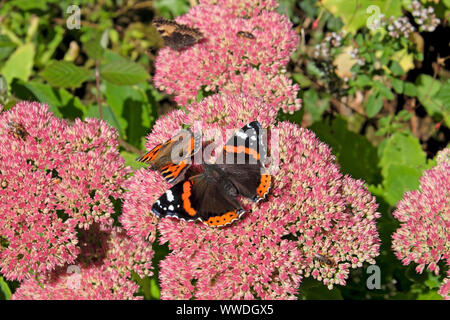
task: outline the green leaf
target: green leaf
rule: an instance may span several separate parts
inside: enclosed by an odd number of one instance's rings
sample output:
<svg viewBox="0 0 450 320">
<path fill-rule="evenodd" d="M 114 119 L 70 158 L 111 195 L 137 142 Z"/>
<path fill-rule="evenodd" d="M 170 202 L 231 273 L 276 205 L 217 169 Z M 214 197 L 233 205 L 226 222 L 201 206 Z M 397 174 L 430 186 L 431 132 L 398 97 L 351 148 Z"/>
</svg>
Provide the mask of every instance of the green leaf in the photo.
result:
<svg viewBox="0 0 450 320">
<path fill-rule="evenodd" d="M 19 99 L 37 101 L 48 104 L 50 109 L 55 115 L 69 119 L 82 118 L 87 111 L 87 107 L 83 105 L 79 98 L 74 96 L 66 90 L 62 88 L 54 88 L 47 84 L 40 83 L 36 81 L 25 82 L 20 80 L 15 80 L 12 85 L 12 91 Z"/>
<path fill-rule="evenodd" d="M 120 122 L 113 111 L 110 106 L 104 105 L 102 106 L 103 120 L 104 120 L 109 124 L 118 130 L 118 133 L 121 138 L 124 136 L 124 131 L 120 123 Z M 86 115 L 86 117 L 95 118 L 100 118 L 98 107 L 98 106 L 93 104 L 89 106 L 89 109 Z"/>
<path fill-rule="evenodd" d="M 40 73 L 41 76 L 53 86 L 57 87 L 70 88 L 76 88 L 80 86 L 85 81 L 89 79 L 92 75 L 91 71 L 82 67 L 79 67 L 68 61 L 55 61 Z"/>
<path fill-rule="evenodd" d="M 147 166 L 141 162 L 136 161 L 136 160 L 139 156 L 137 154 L 128 152 L 126 151 L 122 151 L 120 152 L 125 161 L 125 165 L 128 166 L 133 167 L 131 168 L 135 171 L 141 168 L 145 168 Z"/>
<path fill-rule="evenodd" d="M 7 57 L 13 52 L 16 47 L 16 46 L 7 35 L 4 35 L 0 34 L 0 61 L 6 58 Z"/>
<path fill-rule="evenodd" d="M 101 45 L 101 34 L 93 36 L 90 40 L 89 40 L 84 43 L 84 49 L 90 58 L 94 59 L 95 60 L 100 60 L 103 56 L 105 51 L 103 47 Z"/>
<path fill-rule="evenodd" d="M 321 116 L 325 110 L 329 107 L 329 97 L 320 97 L 315 89 L 309 89 L 303 93 L 303 97 L 302 102 L 303 106 L 307 112 L 311 114 L 313 123 L 320 120 Z"/>
<path fill-rule="evenodd" d="M 380 81 L 378 80 L 377 80 L 373 82 L 374 88 L 376 88 L 380 94 L 382 96 L 389 100 L 393 100 L 395 96 L 394 95 L 390 89 Z"/>
<path fill-rule="evenodd" d="M 153 2 L 153 7 L 163 16 L 167 18 L 170 18 L 175 17 L 181 15 L 185 13 L 189 10 L 189 7 L 185 0 L 156 0 L 154 1 Z"/>
<path fill-rule="evenodd" d="M 396 205 L 398 201 L 402 198 L 404 193 L 411 190 L 417 189 L 419 185 L 419 179 L 422 175 L 423 171 L 419 168 L 415 168 L 405 165 L 392 164 L 384 170 L 385 177 L 384 182 L 385 194 L 385 198 L 389 204 Z"/>
<path fill-rule="evenodd" d="M 372 84 L 372 81 L 370 77 L 366 75 L 362 74 L 363 75 L 358 75 L 357 80 L 356 78 L 355 85 L 356 85 L 361 88 L 368 86 Z"/>
<path fill-rule="evenodd" d="M 41 1 L 43 0 L 38 1 L 34 0 L 11 0 L 10 4 L 15 6 L 24 11 L 35 10 L 37 9 L 42 11 L 47 10 L 47 5 L 46 1 Z"/>
<path fill-rule="evenodd" d="M 417 95 L 417 89 L 415 85 L 413 83 L 409 82 L 404 82 L 404 94 L 411 97 L 416 97 Z"/>
<path fill-rule="evenodd" d="M 440 82 L 429 75 L 422 74 L 416 79 L 417 95 L 421 103 L 425 108 L 430 115 L 438 114 L 442 114 L 444 111 L 444 105 L 437 94 L 441 89 L 442 86 Z"/>
<path fill-rule="evenodd" d="M 125 133 L 127 141 L 138 148 L 142 148 L 142 137 L 146 135 L 149 132 L 150 126 L 155 120 L 152 112 L 157 107 L 149 101 L 146 90 L 150 90 L 148 83 L 142 83 L 138 85 L 130 86 L 119 86 L 105 81 L 106 88 L 105 93 L 107 103 L 112 109 L 116 115 L 120 123 L 122 128 L 125 128 Z"/>
<path fill-rule="evenodd" d="M 152 298 L 155 299 L 160 299 L 160 289 L 159 287 L 156 279 L 152 277 L 150 280 L 150 293 Z"/>
<path fill-rule="evenodd" d="M 33 43 L 27 43 L 17 48 L 14 52 L 9 58 L 6 62 L 1 71 L 1 73 L 6 79 L 8 84 L 12 83 L 13 78 L 21 79 L 22 80 L 27 81 L 31 75 L 35 53 L 35 48 Z"/>
<path fill-rule="evenodd" d="M 100 74 L 102 78 L 114 84 L 119 85 L 132 85 L 147 80 L 150 76 L 146 70 L 140 65 L 131 61 L 118 61 L 114 62 L 111 62 L 101 65 L 100 70 Z"/>
<path fill-rule="evenodd" d="M 372 93 L 374 94 L 371 94 L 368 100 L 366 108 L 367 114 L 368 117 L 371 118 L 378 114 L 382 108 L 383 106 L 383 99 L 379 95 Z"/>
<path fill-rule="evenodd" d="M 343 173 L 348 174 L 357 179 L 363 179 L 371 184 L 377 184 L 381 182 L 380 170 L 378 168 L 378 160 L 377 149 L 363 136 L 348 130 L 346 119 L 339 117 L 333 120 L 330 125 L 327 119 L 313 124 L 309 129 L 315 132 L 320 140 L 325 142 L 330 146 L 340 165 Z"/>
<path fill-rule="evenodd" d="M 395 205 L 402 197 L 404 192 L 418 188 L 420 178 L 426 168 L 427 170 L 426 154 L 422 149 L 419 140 L 412 135 L 399 132 L 395 132 L 390 138 L 386 140 L 381 153 L 380 165 L 382 169 L 381 171 L 383 178 L 383 184 L 385 191 L 385 198 L 391 205 Z"/>
<path fill-rule="evenodd" d="M 426 154 L 422 149 L 419 140 L 412 135 L 398 132 L 395 133 L 388 139 L 384 148 L 382 157 L 380 161 L 380 165 L 385 168 L 392 164 L 408 165 L 412 167 L 417 167 L 425 166 L 426 162 Z"/>
<path fill-rule="evenodd" d="M 403 93 L 404 82 L 402 80 L 394 78 L 392 82 L 392 86 L 396 93 L 401 94 Z"/>
<path fill-rule="evenodd" d="M 393 75 L 396 76 L 400 76 L 404 74 L 405 72 L 400 64 L 396 61 L 392 61 L 390 67 L 390 69 Z"/>
<path fill-rule="evenodd" d="M 10 289 L 8 285 L 1 275 L 0 277 L 0 300 L 8 300 L 10 299 L 12 294 Z"/>
<path fill-rule="evenodd" d="M 294 73 L 292 77 L 295 82 L 300 85 L 301 88 L 309 87 L 311 85 L 312 81 L 307 77 L 304 74 L 300 73 Z"/>
</svg>

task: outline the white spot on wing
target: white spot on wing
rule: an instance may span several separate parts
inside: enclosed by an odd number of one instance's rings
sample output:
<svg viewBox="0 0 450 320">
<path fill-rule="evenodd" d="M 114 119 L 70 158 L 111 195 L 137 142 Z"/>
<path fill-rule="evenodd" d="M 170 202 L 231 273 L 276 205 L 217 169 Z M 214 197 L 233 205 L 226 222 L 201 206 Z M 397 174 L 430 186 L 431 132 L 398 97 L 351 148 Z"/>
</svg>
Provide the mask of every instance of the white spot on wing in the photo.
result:
<svg viewBox="0 0 450 320">
<path fill-rule="evenodd" d="M 172 192 L 173 191 L 170 190 L 166 191 L 166 195 L 167 199 L 169 202 L 173 202 L 174 201 L 174 197 Z"/>
<path fill-rule="evenodd" d="M 246 138 L 247 140 L 248 135 L 245 133 L 241 131 L 237 131 L 236 134 L 236 136 L 240 138 L 245 140 Z"/>
</svg>

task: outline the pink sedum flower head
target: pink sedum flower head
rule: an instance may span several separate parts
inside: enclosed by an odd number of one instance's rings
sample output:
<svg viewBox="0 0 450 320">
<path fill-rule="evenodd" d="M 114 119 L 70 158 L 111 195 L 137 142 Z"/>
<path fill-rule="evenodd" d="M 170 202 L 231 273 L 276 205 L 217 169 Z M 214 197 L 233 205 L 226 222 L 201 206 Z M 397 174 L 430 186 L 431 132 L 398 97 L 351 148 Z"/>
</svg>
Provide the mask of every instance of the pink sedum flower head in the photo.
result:
<svg viewBox="0 0 450 320">
<path fill-rule="evenodd" d="M 212 5 L 217 5 L 221 7 L 226 8 L 232 12 L 236 16 L 243 17 L 256 16 L 260 14 L 264 10 L 272 10 L 276 9 L 279 5 L 278 1 L 274 0 L 199 0 L 200 4 L 205 5 L 211 4 Z"/>
<path fill-rule="evenodd" d="M 264 100 L 285 111 L 298 110 L 301 102 L 296 98 L 299 87 L 291 83 L 285 76 L 285 67 L 297 45 L 298 38 L 287 18 L 273 11 L 263 11 L 260 15 L 245 19 L 236 17 L 227 9 L 219 6 L 209 5 L 194 6 L 186 15 L 177 18 L 177 22 L 198 28 L 205 35 L 205 39 L 192 47 L 180 52 L 167 48 L 160 50 L 155 64 L 156 68 L 154 83 L 160 89 L 175 95 L 175 100 L 181 105 L 186 106 L 194 100 L 201 91 L 210 92 L 243 93 L 261 96 Z M 251 34 L 251 38 L 242 36 L 243 32 Z"/>
<path fill-rule="evenodd" d="M 176 110 L 158 119 L 152 129 L 152 133 L 147 136 L 146 149 L 150 150 L 169 139 L 185 126 L 190 126 L 196 134 L 200 132 L 203 136 L 203 141 L 210 142 L 216 138 L 215 134 L 218 132 L 222 134 L 224 130 L 240 128 L 257 118 L 263 127 L 268 127 L 274 124 L 277 111 L 261 99 L 242 94 L 231 96 L 217 94 L 206 98 L 200 102 L 191 104 L 188 108 L 188 114 L 181 110 Z M 129 235 L 141 239 L 148 239 L 151 243 L 155 238 L 157 219 L 151 211 L 152 204 L 171 186 L 162 177 L 160 173 L 144 169 L 140 169 L 123 186 L 128 190 L 124 196 L 123 212 L 119 219 Z M 230 137 L 222 136 L 223 141 Z"/>
<path fill-rule="evenodd" d="M 361 182 L 341 174 L 327 145 L 319 142 L 312 132 L 286 122 L 274 125 L 273 120 L 261 126 L 271 128 L 269 141 L 276 140 L 276 150 L 269 148 L 269 152 L 279 153 L 278 171 L 272 162 L 273 185 L 267 201 L 256 203 L 240 198 L 246 212 L 243 218 L 224 228 L 212 228 L 200 223 L 189 222 L 168 218 L 161 219 L 157 224 L 161 237 L 160 242 L 168 242 L 172 251 L 161 263 L 160 277 L 163 299 L 295 299 L 303 276 L 312 276 L 331 288 L 336 284 L 345 285 L 350 268 L 361 267 L 364 262 L 375 263 L 374 259 L 379 253 L 379 238 L 374 220 L 379 217 L 375 200 Z M 233 112 L 227 117 L 217 117 L 206 112 L 202 124 L 202 130 L 216 129 L 219 122 L 221 128 L 240 128 L 243 121 L 250 122 L 259 118 L 241 119 Z M 152 172 L 150 180 L 134 177 L 136 190 L 139 184 L 143 194 L 152 190 L 158 191 L 151 200 L 155 201 L 162 193 L 154 185 L 157 180 Z M 155 125 L 154 133 L 164 132 L 164 128 L 171 128 L 179 119 L 170 122 L 170 116 Z M 208 100 L 210 110 L 215 110 L 216 102 L 230 98 L 217 96 Z M 184 123 L 192 123 L 202 112 L 185 115 Z M 327 257 L 334 263 L 324 263 L 317 260 L 318 256 Z M 127 200 L 124 205 L 130 207 L 130 212 L 137 212 L 137 208 L 132 209 L 133 201 Z M 155 143 L 150 134 L 148 143 L 152 148 Z M 153 226 L 141 226 L 142 230 L 150 230 Z M 144 208 L 151 211 L 151 203 Z M 202 102 L 196 106 L 202 108 Z"/>
<path fill-rule="evenodd" d="M 405 193 L 402 200 L 398 203 L 397 210 L 392 214 L 400 221 L 401 225 L 393 235 L 393 248 L 398 259 L 402 261 L 405 266 L 414 261 L 417 264 L 416 271 L 421 274 L 426 267 L 437 275 L 440 270 L 438 263 L 442 259 L 448 266 L 450 254 L 450 235 L 448 231 L 450 228 L 450 171 L 449 148 L 439 153 L 437 157 L 438 164 L 430 170 L 425 171 L 423 175 L 420 179 L 420 185 L 418 190 L 409 191 Z"/>
<path fill-rule="evenodd" d="M 0 115 L 0 268 L 2 273 L 10 280 L 21 280 L 34 274 L 42 273 L 74 261 L 79 251 L 76 227 L 87 229 L 94 221 L 106 226 L 112 224 L 113 203 L 111 199 L 120 197 L 122 192 L 120 185 L 129 173 L 117 150 L 117 133 L 103 122 L 98 120 L 77 121 L 71 126 L 50 114 L 47 106 L 34 102 L 20 102 L 12 109 Z"/>
<path fill-rule="evenodd" d="M 142 241 L 132 240 L 119 228 L 114 228 L 107 231 L 100 231 L 97 225 L 82 234 L 81 245 L 83 252 L 75 264 L 66 266 L 55 271 L 39 280 L 31 279 L 24 281 L 11 298 L 17 300 L 108 300 L 141 299 L 143 298 L 135 295 L 139 287 L 131 278 L 133 272 L 142 277 L 151 276 L 151 260 L 153 256 L 152 246 Z"/>
</svg>

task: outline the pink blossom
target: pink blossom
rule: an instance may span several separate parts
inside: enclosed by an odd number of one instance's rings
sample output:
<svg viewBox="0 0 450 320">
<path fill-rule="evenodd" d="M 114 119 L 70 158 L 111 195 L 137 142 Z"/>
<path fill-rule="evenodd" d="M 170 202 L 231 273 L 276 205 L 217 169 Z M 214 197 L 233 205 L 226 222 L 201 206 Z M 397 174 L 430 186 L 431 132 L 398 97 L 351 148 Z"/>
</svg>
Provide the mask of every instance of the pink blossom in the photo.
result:
<svg viewBox="0 0 450 320">
<path fill-rule="evenodd" d="M 271 128 L 270 134 L 273 139 L 278 135 L 279 139 L 277 146 L 280 160 L 278 172 L 273 168 L 273 186 L 267 200 L 256 204 L 240 198 L 246 212 L 242 219 L 225 228 L 211 228 L 202 224 L 168 218 L 160 219 L 158 229 L 161 234 L 161 242 L 168 242 L 171 252 L 161 263 L 160 279 L 163 299 L 295 299 L 303 277 L 311 275 L 331 288 L 336 284 L 345 285 L 350 268 L 361 267 L 364 262 L 375 263 L 374 259 L 379 253 L 379 238 L 374 221 L 379 215 L 375 201 L 362 183 L 340 173 L 334 157 L 326 145 L 319 142 L 312 132 L 287 122 L 274 126 L 273 120 L 262 126 Z M 221 128 L 240 127 L 242 119 L 235 113 L 229 113 L 228 117 L 215 117 L 216 103 L 230 98 L 218 96 L 192 106 L 192 111 L 185 116 L 184 123 L 191 123 L 203 113 L 202 130 L 216 129 L 219 122 Z M 156 190 L 154 173 L 135 178 L 133 194 L 138 194 L 138 185 L 147 199 L 157 199 L 163 192 Z M 170 128 L 175 124 L 181 127 L 177 120 L 171 124 L 168 116 L 155 126 L 155 132 L 164 132 L 164 128 Z M 323 264 L 315 259 L 318 253 L 333 260 L 333 264 Z M 126 200 L 124 205 L 129 207 L 130 212 L 138 212 L 132 201 Z M 143 207 L 144 213 L 151 208 L 149 204 Z M 155 142 L 150 134 L 149 140 L 152 147 Z M 154 226 L 140 226 L 142 231 Z M 244 121 L 259 120 L 255 117 Z M 203 110 L 203 106 L 209 106 L 209 110 Z M 149 195 L 152 190 L 158 194 Z"/>
<path fill-rule="evenodd" d="M 217 5 L 227 9 L 231 11 L 233 15 L 241 17 L 256 16 L 260 14 L 264 10 L 272 10 L 276 9 L 279 5 L 278 1 L 274 0 L 220 0 L 199 0 L 200 4 L 206 5 L 208 4 Z"/>
<path fill-rule="evenodd" d="M 416 271 L 421 274 L 426 267 L 437 275 L 441 271 L 437 263 L 442 260 L 449 264 L 450 250 L 450 235 L 448 231 L 450 228 L 450 200 L 448 196 L 450 192 L 450 162 L 448 157 L 449 149 L 439 152 L 437 159 L 438 164 L 430 170 L 426 170 L 420 180 L 420 185 L 418 190 L 406 192 L 393 214 L 401 223 L 400 227 L 393 235 L 393 241 L 392 245 L 398 259 L 400 259 L 405 266 L 414 261 L 417 264 Z"/>
<path fill-rule="evenodd" d="M 109 300 L 142 299 L 142 296 L 134 296 L 139 287 L 132 279 L 133 272 L 142 277 L 151 276 L 151 260 L 153 256 L 153 250 L 148 243 L 130 238 L 119 228 L 114 228 L 107 230 L 100 230 L 96 224 L 88 231 L 83 231 L 79 242 L 83 252 L 74 265 L 62 267 L 39 279 L 29 279 L 23 282 L 11 298 L 17 300 Z"/>
<path fill-rule="evenodd" d="M 154 79 L 155 85 L 160 89 L 175 95 L 175 100 L 181 105 L 185 106 L 194 101 L 200 91 L 209 92 L 244 93 L 259 96 L 280 109 L 291 112 L 300 109 L 300 100 L 296 99 L 299 87 L 287 79 L 285 68 L 293 51 L 296 49 L 298 38 L 287 18 L 273 11 L 263 11 L 259 15 L 246 19 L 233 16 L 231 10 L 215 5 L 199 5 L 190 9 L 187 14 L 177 18 L 177 22 L 199 28 L 205 36 L 205 39 L 192 47 L 180 52 L 167 48 L 160 50 L 155 64 L 156 72 Z M 238 35 L 242 31 L 252 33 L 252 40 Z"/>
<path fill-rule="evenodd" d="M 76 227 L 87 228 L 94 222 L 107 226 L 112 224 L 111 214 L 115 211 L 112 199 L 120 197 L 122 193 L 121 184 L 126 178 L 130 170 L 124 167 L 124 162 L 117 150 L 117 133 L 102 121 L 90 119 L 83 122 L 78 120 L 72 125 L 55 117 L 48 111 L 48 107 L 35 102 L 20 102 L 10 110 L 0 114 L 0 240 L 0 267 L 3 274 L 10 280 L 21 280 L 32 275 L 52 270 L 57 267 L 74 261 L 79 251 Z M 23 136 L 14 134 L 13 127 L 21 127 L 24 132 Z"/>
<path fill-rule="evenodd" d="M 445 300 L 450 300 L 450 271 L 448 271 L 447 274 L 447 278 L 445 278 L 439 291 L 438 292 L 444 299 Z"/>
</svg>

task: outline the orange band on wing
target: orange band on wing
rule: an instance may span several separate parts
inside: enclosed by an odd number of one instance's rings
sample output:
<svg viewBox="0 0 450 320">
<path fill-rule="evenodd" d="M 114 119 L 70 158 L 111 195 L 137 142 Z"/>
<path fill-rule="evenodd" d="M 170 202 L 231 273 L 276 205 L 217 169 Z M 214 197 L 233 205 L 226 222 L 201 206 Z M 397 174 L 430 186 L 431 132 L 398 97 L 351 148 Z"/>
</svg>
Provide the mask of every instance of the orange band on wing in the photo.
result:
<svg viewBox="0 0 450 320">
<path fill-rule="evenodd" d="M 212 227 L 217 227 L 224 226 L 231 223 L 232 222 L 237 219 L 238 219 L 237 211 L 231 211 L 219 216 L 211 217 L 206 221 L 204 222 L 208 225 Z"/>
<path fill-rule="evenodd" d="M 271 184 L 271 175 L 269 174 L 262 174 L 261 177 L 260 184 L 257 189 L 257 194 L 260 198 L 264 198 L 266 194 L 267 194 L 270 188 Z"/>
<path fill-rule="evenodd" d="M 182 195 L 183 205 L 184 210 L 191 216 L 195 216 L 196 214 L 196 210 L 192 208 L 190 200 L 191 192 L 191 188 L 192 186 L 190 181 L 185 181 L 183 184 L 183 191 Z"/>
<path fill-rule="evenodd" d="M 240 153 L 244 152 L 247 154 L 251 155 L 257 160 L 261 159 L 259 153 L 255 150 L 244 146 L 240 146 L 236 147 L 237 146 L 226 145 L 223 149 L 227 152 Z"/>
<path fill-rule="evenodd" d="M 157 146 L 143 156 L 137 159 L 138 161 L 143 162 L 145 163 L 150 162 L 154 159 L 160 150 L 162 146 L 161 144 Z"/>
<path fill-rule="evenodd" d="M 178 164 L 170 164 L 166 166 L 161 169 L 161 173 L 165 178 L 170 177 L 172 177 L 177 178 L 180 174 L 182 170 L 186 167 L 186 165 L 185 161 L 183 161 Z"/>
</svg>

